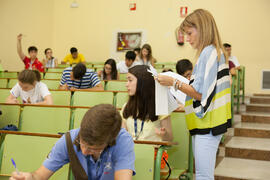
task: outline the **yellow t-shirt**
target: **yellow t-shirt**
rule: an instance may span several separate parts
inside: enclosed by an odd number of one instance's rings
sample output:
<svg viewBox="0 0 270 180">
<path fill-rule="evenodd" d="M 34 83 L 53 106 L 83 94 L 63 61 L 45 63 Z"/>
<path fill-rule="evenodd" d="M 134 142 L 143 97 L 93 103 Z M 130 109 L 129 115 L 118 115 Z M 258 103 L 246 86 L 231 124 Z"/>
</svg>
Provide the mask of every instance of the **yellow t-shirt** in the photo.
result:
<svg viewBox="0 0 270 180">
<path fill-rule="evenodd" d="M 81 62 L 85 62 L 85 59 L 83 55 L 79 53 L 78 54 L 78 55 L 76 59 L 75 60 L 72 56 L 72 54 L 68 54 L 64 59 L 63 61 L 67 63 L 68 62 L 70 64 L 76 64 Z"/>
</svg>

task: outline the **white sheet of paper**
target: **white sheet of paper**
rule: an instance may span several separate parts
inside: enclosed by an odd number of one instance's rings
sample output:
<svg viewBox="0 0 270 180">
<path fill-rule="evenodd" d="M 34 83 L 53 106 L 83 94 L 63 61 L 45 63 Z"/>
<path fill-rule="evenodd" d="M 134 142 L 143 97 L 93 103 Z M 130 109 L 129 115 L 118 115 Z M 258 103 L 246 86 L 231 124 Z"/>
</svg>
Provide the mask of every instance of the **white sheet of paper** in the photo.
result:
<svg viewBox="0 0 270 180">
<path fill-rule="evenodd" d="M 178 104 L 172 93 L 171 93 L 169 88 L 166 86 L 164 86 L 160 85 L 155 79 L 155 98 L 156 104 L 155 102 L 156 115 L 167 115 L 171 113 L 173 111 L 178 108 Z M 157 76 L 157 73 L 155 69 L 151 69 L 147 71 L 153 74 L 153 76 Z"/>
<path fill-rule="evenodd" d="M 185 104 L 186 94 L 179 90 L 175 91 L 174 87 L 170 87 L 170 91 L 177 100 L 178 101 L 182 104 L 184 105 Z M 162 73 L 160 74 L 165 75 L 178 79 L 180 81 L 181 81 L 186 84 L 189 84 L 189 80 L 182 76 L 178 74 L 171 72 L 164 72 L 166 73 Z"/>
<path fill-rule="evenodd" d="M 155 79 L 155 105 L 156 113 L 157 117 L 159 115 L 167 115 L 169 113 L 168 110 L 169 109 L 168 106 L 168 88 L 165 86 L 160 85 Z"/>
</svg>

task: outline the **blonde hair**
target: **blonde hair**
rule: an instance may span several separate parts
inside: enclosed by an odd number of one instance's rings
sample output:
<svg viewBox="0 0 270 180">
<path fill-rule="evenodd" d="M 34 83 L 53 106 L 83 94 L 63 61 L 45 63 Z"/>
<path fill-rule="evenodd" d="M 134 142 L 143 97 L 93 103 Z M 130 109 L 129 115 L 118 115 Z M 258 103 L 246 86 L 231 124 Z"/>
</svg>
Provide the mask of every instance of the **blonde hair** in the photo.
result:
<svg viewBox="0 0 270 180">
<path fill-rule="evenodd" d="M 218 57 L 218 61 L 220 58 L 223 51 L 227 63 L 227 57 L 223 47 L 221 39 L 215 22 L 214 18 L 209 11 L 202 9 L 197 9 L 186 17 L 180 26 L 181 31 L 184 32 L 186 27 L 190 28 L 191 27 L 196 28 L 196 29 L 198 33 L 197 52 L 197 57 L 199 56 L 202 51 L 206 46 L 211 45 L 215 46 L 217 53 Z"/>
</svg>

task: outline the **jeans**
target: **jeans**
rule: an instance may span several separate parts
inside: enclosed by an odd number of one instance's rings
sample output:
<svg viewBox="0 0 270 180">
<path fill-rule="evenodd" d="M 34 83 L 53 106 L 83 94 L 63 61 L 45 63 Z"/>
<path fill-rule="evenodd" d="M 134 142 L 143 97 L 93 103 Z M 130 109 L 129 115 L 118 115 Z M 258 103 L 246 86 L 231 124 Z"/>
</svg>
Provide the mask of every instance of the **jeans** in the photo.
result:
<svg viewBox="0 0 270 180">
<path fill-rule="evenodd" d="M 193 135 L 192 137 L 193 153 L 195 161 L 196 179 L 197 180 L 214 180 L 214 172 L 216 159 L 216 155 L 217 151 L 222 135 L 213 136 L 211 131 L 209 134 L 201 135 Z"/>
</svg>

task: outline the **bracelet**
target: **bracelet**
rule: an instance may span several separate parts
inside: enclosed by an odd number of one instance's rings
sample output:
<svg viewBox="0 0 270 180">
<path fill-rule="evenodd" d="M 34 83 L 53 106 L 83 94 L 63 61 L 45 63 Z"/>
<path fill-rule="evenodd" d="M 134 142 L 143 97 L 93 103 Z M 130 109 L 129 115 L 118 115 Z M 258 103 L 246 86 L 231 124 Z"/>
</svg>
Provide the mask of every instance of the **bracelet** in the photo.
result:
<svg viewBox="0 0 270 180">
<path fill-rule="evenodd" d="M 175 87 L 177 82 L 177 79 L 174 79 L 174 81 L 172 87 L 176 88 Z"/>
<path fill-rule="evenodd" d="M 173 88 L 174 86 L 174 90 L 177 91 L 178 89 L 178 84 L 179 80 L 175 79 L 175 80 L 174 83 L 175 81 Z"/>
<path fill-rule="evenodd" d="M 179 82 L 178 86 L 179 91 L 182 86 L 183 82 L 181 80 L 180 83 Z"/>
<path fill-rule="evenodd" d="M 182 86 L 183 82 L 178 80 L 177 81 L 174 88 L 175 88 L 175 91 L 180 90 L 180 89 Z"/>
</svg>

